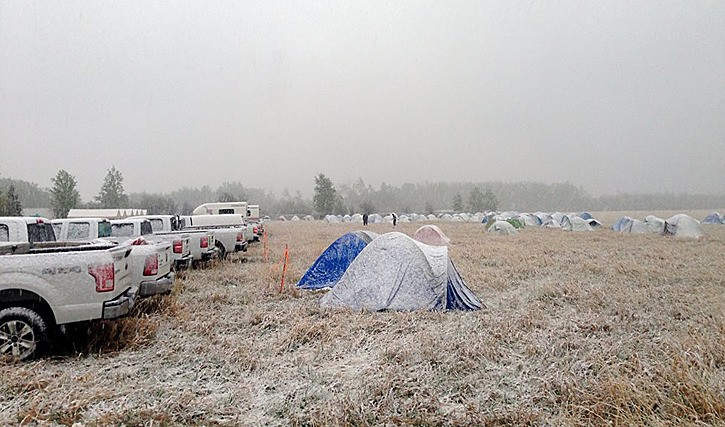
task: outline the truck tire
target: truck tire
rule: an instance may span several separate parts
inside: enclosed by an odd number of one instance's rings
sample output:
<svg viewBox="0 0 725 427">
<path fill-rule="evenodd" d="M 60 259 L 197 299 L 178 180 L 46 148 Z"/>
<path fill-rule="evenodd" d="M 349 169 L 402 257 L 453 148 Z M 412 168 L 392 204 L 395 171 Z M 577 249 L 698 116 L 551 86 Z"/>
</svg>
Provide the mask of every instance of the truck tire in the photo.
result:
<svg viewBox="0 0 725 427">
<path fill-rule="evenodd" d="M 48 333 L 47 324 L 39 314 L 32 310 L 24 307 L 10 307 L 0 311 L 0 357 L 9 357 L 14 359 L 23 361 L 32 359 L 38 356 L 44 348 L 48 340 Z"/>
<path fill-rule="evenodd" d="M 225 260 L 226 258 L 226 252 L 225 248 L 223 244 L 219 242 L 216 242 L 215 244 L 219 250 L 219 259 L 221 260 Z"/>
</svg>

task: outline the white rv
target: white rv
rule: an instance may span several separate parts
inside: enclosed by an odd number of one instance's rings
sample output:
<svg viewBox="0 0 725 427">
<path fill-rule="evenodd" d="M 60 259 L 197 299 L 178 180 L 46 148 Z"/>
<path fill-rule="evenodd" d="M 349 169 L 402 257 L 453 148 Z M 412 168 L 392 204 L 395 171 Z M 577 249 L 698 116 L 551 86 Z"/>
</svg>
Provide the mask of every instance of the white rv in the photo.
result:
<svg viewBox="0 0 725 427">
<path fill-rule="evenodd" d="M 192 215 L 208 215 L 231 214 L 236 214 L 240 215 L 244 218 L 248 217 L 249 215 L 247 202 L 218 202 L 214 203 L 204 203 L 193 210 Z"/>
</svg>

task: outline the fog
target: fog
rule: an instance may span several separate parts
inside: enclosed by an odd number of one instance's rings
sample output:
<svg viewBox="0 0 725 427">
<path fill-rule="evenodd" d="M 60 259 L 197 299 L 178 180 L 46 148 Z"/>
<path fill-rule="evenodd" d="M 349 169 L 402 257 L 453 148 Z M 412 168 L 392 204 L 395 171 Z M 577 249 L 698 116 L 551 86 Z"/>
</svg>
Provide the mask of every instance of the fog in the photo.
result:
<svg viewBox="0 0 725 427">
<path fill-rule="evenodd" d="M 431 181 L 573 182 L 595 195 L 622 192 L 669 192 L 722 193 L 725 164 L 725 1 L 639 2 L 380 1 L 136 2 L 38 2 L 0 0 L 0 176 L 29 180 L 46 187 L 59 168 L 75 175 L 84 200 L 97 194 L 106 171 L 114 164 L 123 174 L 126 192 L 157 192 L 234 181 L 279 192 L 285 188 L 311 195 L 316 173 L 323 172 L 337 183 L 352 183 L 359 177 L 373 185 Z"/>
</svg>

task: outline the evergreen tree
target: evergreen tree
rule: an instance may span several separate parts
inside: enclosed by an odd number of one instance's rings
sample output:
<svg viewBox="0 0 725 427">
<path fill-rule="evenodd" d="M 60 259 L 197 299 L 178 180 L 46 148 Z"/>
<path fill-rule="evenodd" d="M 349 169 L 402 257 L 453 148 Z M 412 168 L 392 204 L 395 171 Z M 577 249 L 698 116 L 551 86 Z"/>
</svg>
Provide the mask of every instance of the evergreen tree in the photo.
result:
<svg viewBox="0 0 725 427">
<path fill-rule="evenodd" d="M 337 192 L 331 180 L 321 173 L 315 176 L 315 192 L 313 200 L 314 206 L 317 212 L 322 215 L 330 214 L 344 208 L 340 197 L 338 197 Z"/>
<path fill-rule="evenodd" d="M 66 171 L 61 169 L 57 173 L 55 177 L 51 179 L 53 186 L 50 191 L 51 193 L 51 202 L 53 213 L 56 218 L 65 218 L 70 209 L 77 207 L 81 201 L 79 192 L 76 187 L 77 185 L 75 177 Z"/>
<path fill-rule="evenodd" d="M 469 206 L 470 212 L 474 213 L 477 212 L 481 212 L 485 210 L 484 194 L 478 187 L 474 187 L 471 191 L 469 195 Z"/>
<path fill-rule="evenodd" d="M 499 201 L 495 194 L 488 188 L 487 188 L 483 195 L 482 206 L 483 210 L 496 211 L 498 208 Z"/>
<path fill-rule="evenodd" d="M 453 199 L 453 211 L 459 213 L 463 211 L 463 200 L 461 195 L 460 194 L 456 194 Z"/>
<path fill-rule="evenodd" d="M 105 177 L 102 186 L 98 195 L 94 197 L 99 204 L 101 208 L 125 208 L 128 204 L 128 197 L 124 194 L 123 181 L 123 177 L 120 171 L 115 168 L 113 165 Z"/>
<path fill-rule="evenodd" d="M 19 197 L 13 184 L 11 184 L 8 189 L 6 197 L 6 204 L 5 209 L 8 216 L 22 216 L 22 206 Z"/>
</svg>

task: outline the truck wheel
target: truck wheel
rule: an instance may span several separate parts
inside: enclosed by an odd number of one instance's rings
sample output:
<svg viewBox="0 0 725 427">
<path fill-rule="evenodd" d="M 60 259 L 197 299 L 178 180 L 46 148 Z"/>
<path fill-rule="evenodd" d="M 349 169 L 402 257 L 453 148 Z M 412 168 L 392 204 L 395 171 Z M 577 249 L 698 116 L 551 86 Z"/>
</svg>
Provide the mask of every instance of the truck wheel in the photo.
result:
<svg viewBox="0 0 725 427">
<path fill-rule="evenodd" d="M 220 242 L 216 242 L 216 244 L 215 244 L 219 250 L 219 259 L 221 260 L 225 260 L 226 258 L 226 251 L 224 246 Z"/>
<path fill-rule="evenodd" d="M 0 357 L 10 357 L 22 361 L 31 359 L 38 355 L 43 346 L 47 341 L 47 326 L 42 317 L 32 310 L 24 307 L 12 307 L 0 311 Z"/>
</svg>

